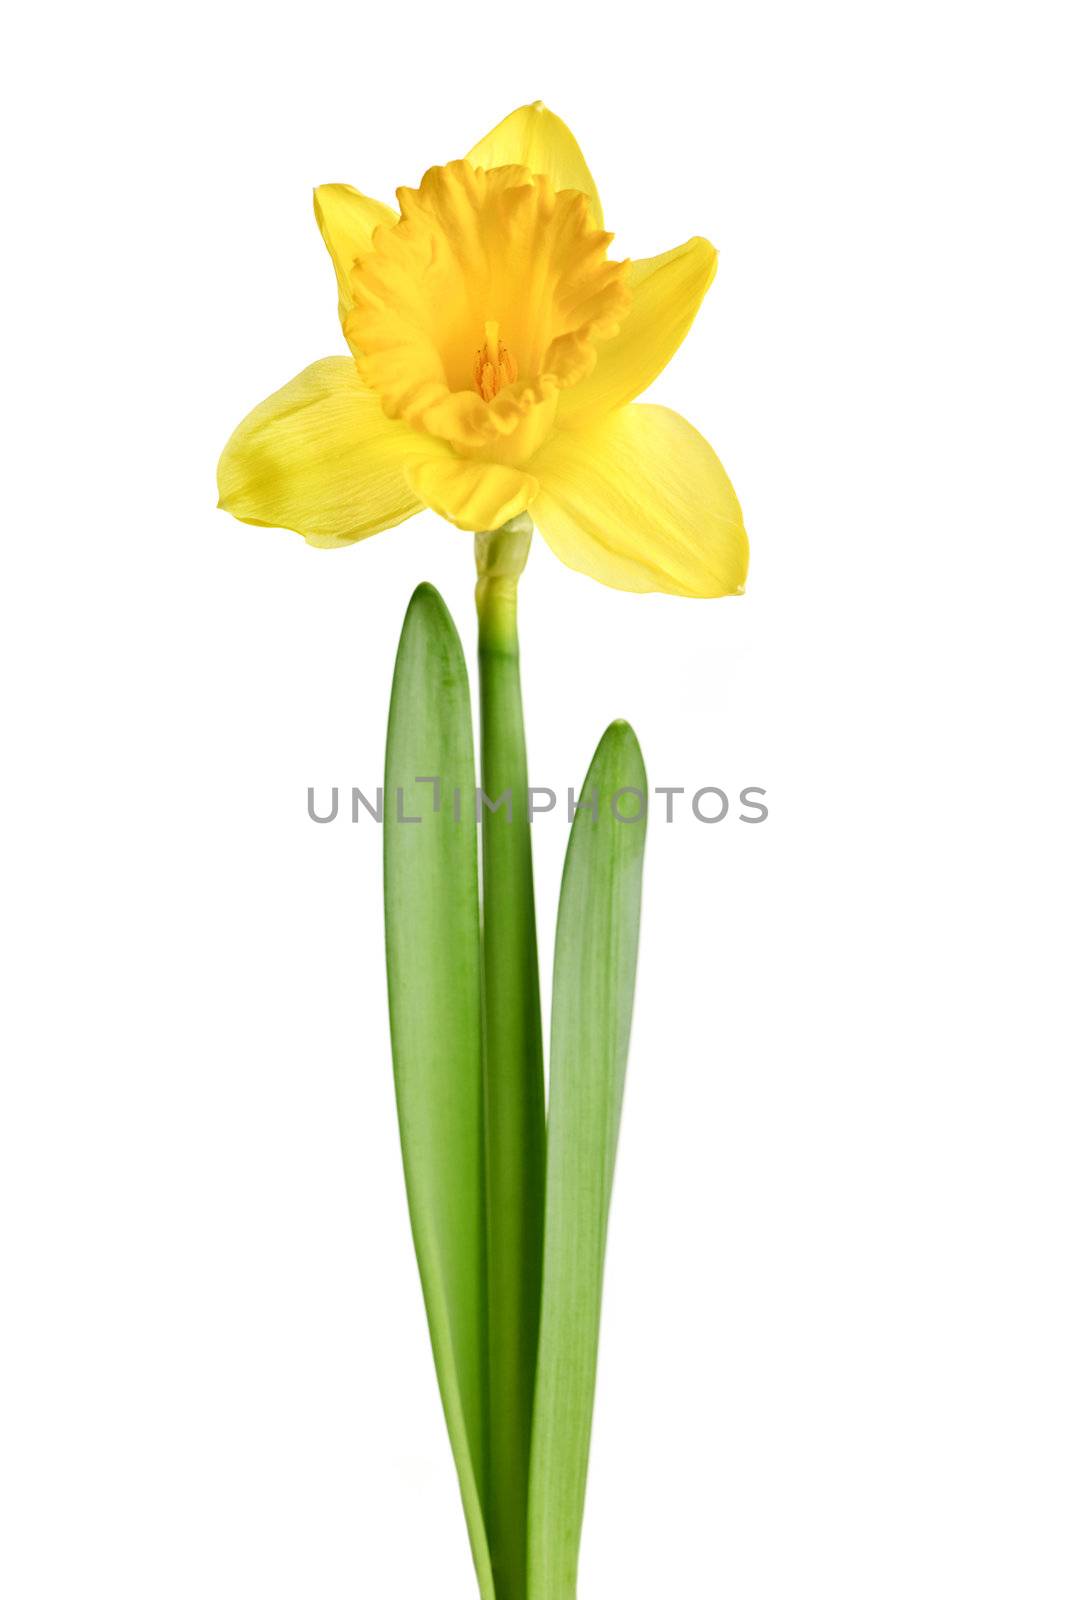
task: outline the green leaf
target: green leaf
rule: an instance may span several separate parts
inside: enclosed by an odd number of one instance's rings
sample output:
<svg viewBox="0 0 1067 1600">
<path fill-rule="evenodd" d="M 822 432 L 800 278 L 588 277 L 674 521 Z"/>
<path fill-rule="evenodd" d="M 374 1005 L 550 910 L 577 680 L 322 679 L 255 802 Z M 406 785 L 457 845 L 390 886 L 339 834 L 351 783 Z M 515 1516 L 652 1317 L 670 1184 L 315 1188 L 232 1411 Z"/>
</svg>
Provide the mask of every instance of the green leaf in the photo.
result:
<svg viewBox="0 0 1067 1600">
<path fill-rule="evenodd" d="M 605 1247 L 633 1001 L 647 804 L 647 783 L 640 748 L 630 725 L 618 721 L 608 728 L 598 747 L 582 790 L 582 804 L 598 806 L 577 811 L 565 862 L 556 935 L 551 1039 L 544 1269 L 531 1459 L 528 1544 L 529 1600 L 574 1600 L 593 1410 Z"/>
<path fill-rule="evenodd" d="M 424 584 L 415 591 L 404 623 L 395 668 L 387 738 L 384 823 L 386 951 L 396 1095 L 410 1216 L 436 1368 L 482 1599 L 493 1600 L 494 1588 L 485 1528 L 487 1323 L 485 1181 L 477 849 L 473 809 L 474 769 L 469 687 L 462 649 L 452 620 L 436 589 Z M 461 820 L 454 819 L 453 791 L 461 791 Z"/>
</svg>

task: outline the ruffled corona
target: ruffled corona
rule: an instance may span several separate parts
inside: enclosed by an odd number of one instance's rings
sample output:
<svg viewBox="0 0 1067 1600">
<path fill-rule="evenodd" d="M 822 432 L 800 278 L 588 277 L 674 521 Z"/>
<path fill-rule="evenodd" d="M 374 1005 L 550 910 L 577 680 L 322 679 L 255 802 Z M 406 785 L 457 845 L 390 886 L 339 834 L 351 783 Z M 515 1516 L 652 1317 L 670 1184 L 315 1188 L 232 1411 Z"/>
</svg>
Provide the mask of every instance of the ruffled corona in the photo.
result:
<svg viewBox="0 0 1067 1600">
<path fill-rule="evenodd" d="M 630 304 L 629 263 L 608 261 L 605 254 L 613 236 L 592 225 L 589 198 L 576 190 L 555 191 L 548 179 L 516 164 L 485 170 L 459 160 L 430 170 L 417 190 L 399 189 L 400 220 L 375 229 L 372 250 L 355 261 L 350 275 L 351 305 L 343 325 L 363 379 L 379 396 L 386 415 L 448 443 L 460 456 L 516 464 L 526 460 L 545 442 L 555 419 L 559 393 L 589 375 L 597 361 L 596 343 L 616 336 Z"/>
</svg>

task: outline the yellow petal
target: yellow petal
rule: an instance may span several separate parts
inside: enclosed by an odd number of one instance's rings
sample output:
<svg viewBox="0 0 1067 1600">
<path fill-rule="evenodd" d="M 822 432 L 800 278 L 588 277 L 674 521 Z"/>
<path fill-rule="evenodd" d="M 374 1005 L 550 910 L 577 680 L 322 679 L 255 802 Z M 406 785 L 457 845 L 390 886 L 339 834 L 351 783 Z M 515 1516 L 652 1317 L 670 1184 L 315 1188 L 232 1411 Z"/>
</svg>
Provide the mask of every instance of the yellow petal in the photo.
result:
<svg viewBox="0 0 1067 1600">
<path fill-rule="evenodd" d="M 339 314 L 343 325 L 352 304 L 350 281 L 351 270 L 356 260 L 371 250 L 374 229 L 381 225 L 390 226 L 398 220 L 397 213 L 387 206 L 364 195 L 350 186 L 341 184 L 328 184 L 317 187 L 314 193 L 315 215 L 323 238 L 332 259 L 338 284 Z"/>
<path fill-rule="evenodd" d="M 466 157 L 476 167 L 524 166 L 534 173 L 547 176 L 555 190 L 576 189 L 586 194 L 591 201 L 591 219 L 595 228 L 602 229 L 604 225 L 603 212 L 593 179 L 577 142 L 565 123 L 539 100 L 514 111 L 473 147 Z"/>
<path fill-rule="evenodd" d="M 460 528 L 476 532 L 494 530 L 527 508 L 537 491 L 537 480 L 514 468 L 499 464 L 462 460 L 449 454 L 438 459 L 429 459 L 411 467 L 408 480 L 422 502 Z"/>
<path fill-rule="evenodd" d="M 326 548 L 351 543 L 403 521 L 420 509 L 420 501 L 408 486 L 404 468 L 428 448 L 403 424 L 386 419 L 376 396 L 361 383 L 354 359 L 345 356 L 319 360 L 253 410 L 237 428 L 221 456 L 218 469 L 219 506 L 244 522 L 296 530 L 312 544 Z"/>
<path fill-rule="evenodd" d="M 617 334 L 598 347 L 596 365 L 591 374 L 561 396 L 557 417 L 560 427 L 582 427 L 640 395 L 667 364 L 687 333 L 717 268 L 717 253 L 708 240 L 699 237 L 656 257 L 632 261 L 630 271 L 631 307 Z"/>
<path fill-rule="evenodd" d="M 630 405 L 617 410 L 587 429 L 557 433 L 529 464 L 541 483 L 530 514 L 553 550 L 565 564 L 611 587 L 636 592 L 656 591 L 700 598 L 743 593 L 748 561 L 748 543 L 737 498 L 717 456 L 700 434 L 676 412 L 653 405 Z"/>
</svg>

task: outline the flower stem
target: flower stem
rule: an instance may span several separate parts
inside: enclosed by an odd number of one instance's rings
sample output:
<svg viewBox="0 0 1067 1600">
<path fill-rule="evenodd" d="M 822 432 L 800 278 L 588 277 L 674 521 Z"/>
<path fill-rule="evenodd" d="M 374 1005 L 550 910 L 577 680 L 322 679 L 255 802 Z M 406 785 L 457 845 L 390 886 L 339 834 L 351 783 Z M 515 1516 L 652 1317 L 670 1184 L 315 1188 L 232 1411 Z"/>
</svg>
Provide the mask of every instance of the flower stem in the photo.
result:
<svg viewBox="0 0 1067 1600">
<path fill-rule="evenodd" d="M 516 616 L 518 580 L 526 561 L 533 527 L 525 513 L 493 532 L 476 535 L 482 790 L 499 809 L 484 808 L 482 826 L 489 1354 L 488 1533 L 498 1600 L 525 1600 L 527 1504 L 532 1406 L 540 1309 L 545 1171 L 545 1103 L 540 1002 L 525 747 Z"/>
</svg>

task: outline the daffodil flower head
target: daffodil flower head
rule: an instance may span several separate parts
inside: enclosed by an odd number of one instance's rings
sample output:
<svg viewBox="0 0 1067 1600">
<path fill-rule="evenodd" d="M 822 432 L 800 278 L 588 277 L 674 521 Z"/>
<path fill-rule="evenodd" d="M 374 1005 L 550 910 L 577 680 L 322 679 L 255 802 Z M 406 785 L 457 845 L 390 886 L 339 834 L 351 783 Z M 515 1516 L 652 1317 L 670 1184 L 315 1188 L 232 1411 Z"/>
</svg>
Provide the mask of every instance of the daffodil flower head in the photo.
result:
<svg viewBox="0 0 1067 1600">
<path fill-rule="evenodd" d="M 540 102 L 513 112 L 461 160 L 430 168 L 417 189 L 399 188 L 397 212 L 345 185 L 325 185 L 315 192 L 315 213 L 337 275 L 340 321 L 351 355 L 318 361 L 254 410 L 237 429 L 219 461 L 220 506 L 245 522 L 292 528 L 320 548 L 347 546 L 430 507 L 459 528 L 484 533 L 526 511 L 564 563 L 618 589 L 713 597 L 743 592 L 749 548 L 736 495 L 712 448 L 685 420 L 665 407 L 633 404 L 680 345 L 715 273 L 716 251 L 700 237 L 658 257 L 630 262 L 612 258 L 597 191 L 575 138 Z"/>
</svg>

